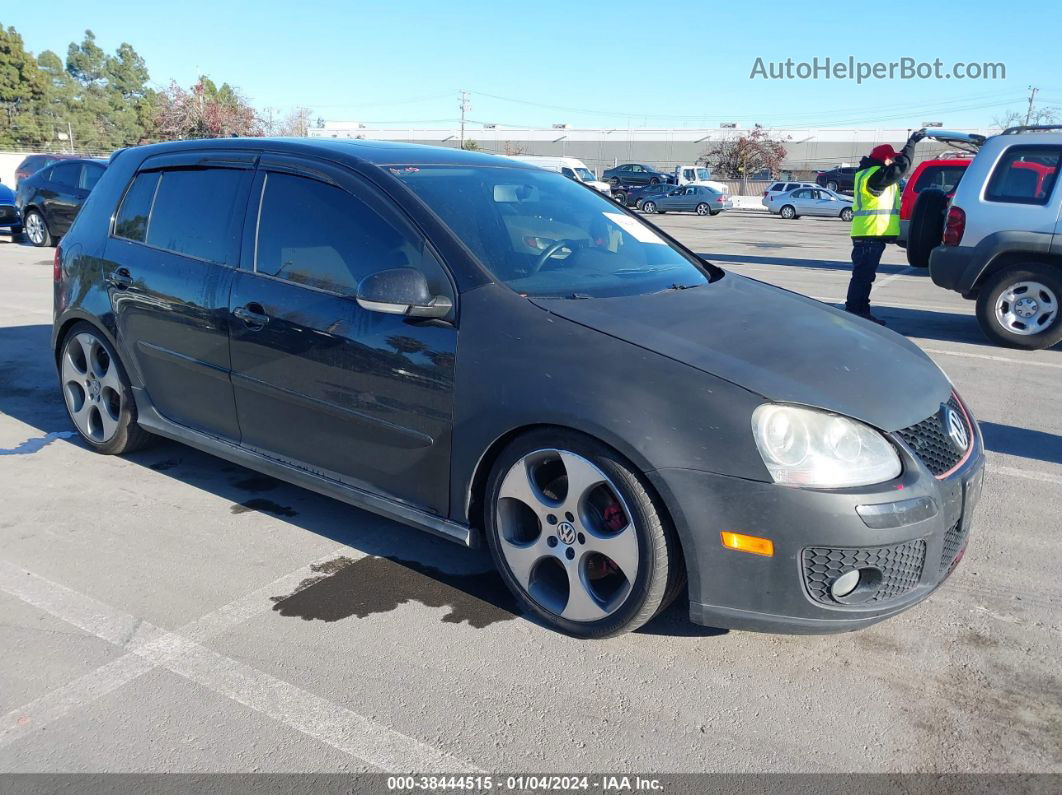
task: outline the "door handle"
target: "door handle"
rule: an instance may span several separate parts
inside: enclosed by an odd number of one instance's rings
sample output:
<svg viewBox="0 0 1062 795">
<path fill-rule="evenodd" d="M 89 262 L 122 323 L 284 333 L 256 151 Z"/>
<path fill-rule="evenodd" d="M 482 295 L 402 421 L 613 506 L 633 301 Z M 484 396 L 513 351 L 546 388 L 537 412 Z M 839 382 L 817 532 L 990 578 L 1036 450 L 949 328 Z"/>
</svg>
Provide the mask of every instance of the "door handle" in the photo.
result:
<svg viewBox="0 0 1062 795">
<path fill-rule="evenodd" d="M 129 271 L 125 267 L 119 268 L 107 275 L 107 281 L 117 288 L 124 289 L 132 286 L 133 280 Z"/>
<path fill-rule="evenodd" d="M 270 318 L 262 309 L 261 305 L 255 303 L 251 303 L 245 306 L 236 308 L 232 314 L 250 328 L 259 329 L 263 327 L 268 323 Z"/>
</svg>

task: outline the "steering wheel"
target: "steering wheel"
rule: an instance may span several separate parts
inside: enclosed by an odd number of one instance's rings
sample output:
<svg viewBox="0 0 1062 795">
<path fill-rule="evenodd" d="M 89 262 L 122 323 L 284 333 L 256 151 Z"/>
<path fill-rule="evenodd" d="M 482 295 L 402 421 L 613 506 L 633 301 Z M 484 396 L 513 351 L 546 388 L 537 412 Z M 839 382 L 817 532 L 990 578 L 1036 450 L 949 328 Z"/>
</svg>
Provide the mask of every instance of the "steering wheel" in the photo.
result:
<svg viewBox="0 0 1062 795">
<path fill-rule="evenodd" d="M 538 274 L 547 261 L 562 248 L 570 248 L 574 254 L 574 250 L 586 242 L 567 239 L 561 239 L 549 246 L 536 260 L 530 270 L 530 274 Z"/>
</svg>

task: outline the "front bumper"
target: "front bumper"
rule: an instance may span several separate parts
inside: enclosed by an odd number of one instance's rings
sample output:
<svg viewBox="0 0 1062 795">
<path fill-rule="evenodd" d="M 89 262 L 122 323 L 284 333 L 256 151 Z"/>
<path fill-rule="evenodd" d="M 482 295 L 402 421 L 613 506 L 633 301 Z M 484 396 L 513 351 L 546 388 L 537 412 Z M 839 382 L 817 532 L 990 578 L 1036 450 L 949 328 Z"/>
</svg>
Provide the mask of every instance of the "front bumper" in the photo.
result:
<svg viewBox="0 0 1062 795">
<path fill-rule="evenodd" d="M 903 449 L 904 473 L 898 481 L 859 489 L 821 490 L 801 489 L 690 470 L 662 469 L 648 474 L 672 510 L 687 559 L 692 622 L 723 628 L 800 634 L 845 632 L 865 627 L 906 610 L 929 596 L 949 575 L 964 553 L 981 487 L 984 465 L 983 442 L 975 431 L 974 446 L 965 462 L 947 477 L 939 480 Z M 856 507 L 918 500 L 931 499 L 936 513 L 924 519 L 915 511 L 909 523 L 883 529 L 871 529 L 856 512 Z M 864 600 L 845 604 L 831 598 L 827 584 L 848 569 L 874 567 L 884 574 L 879 588 L 862 593 Z M 772 539 L 775 549 L 771 558 L 723 547 L 720 532 L 731 531 Z"/>
</svg>

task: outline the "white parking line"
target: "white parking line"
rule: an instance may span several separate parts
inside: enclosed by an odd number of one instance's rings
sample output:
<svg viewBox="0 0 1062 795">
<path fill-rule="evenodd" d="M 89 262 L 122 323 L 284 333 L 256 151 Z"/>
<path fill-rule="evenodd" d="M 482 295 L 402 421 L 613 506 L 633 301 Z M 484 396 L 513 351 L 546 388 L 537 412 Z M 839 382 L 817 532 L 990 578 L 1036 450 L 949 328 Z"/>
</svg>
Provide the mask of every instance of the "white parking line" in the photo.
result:
<svg viewBox="0 0 1062 795">
<path fill-rule="evenodd" d="M 993 464 L 988 470 L 990 473 L 1050 483 L 1058 485 L 1062 485 L 1062 476 L 1048 473 L 1025 470 L 1007 466 L 1001 466 Z"/>
<path fill-rule="evenodd" d="M 987 354 L 983 354 L 932 348 L 922 348 L 926 353 L 941 354 L 959 357 L 980 359 L 1007 363 L 1012 364 L 1062 369 L 1062 363 L 1048 362 Z"/>
<path fill-rule="evenodd" d="M 182 632 L 168 632 L 78 592 L 0 560 L 0 589 L 70 624 L 131 652 L 17 709 L 0 718 L 0 747 L 9 743 L 118 688 L 159 666 L 193 681 L 372 766 L 389 771 L 448 772 L 481 772 L 478 768 L 382 724 L 254 668 L 203 647 L 193 639 L 202 640 L 272 608 L 269 596 L 298 585 L 315 574 L 314 564 L 307 565 L 187 625 Z M 346 548 L 338 548 L 315 563 L 333 559 L 339 554 L 360 557 Z"/>
</svg>

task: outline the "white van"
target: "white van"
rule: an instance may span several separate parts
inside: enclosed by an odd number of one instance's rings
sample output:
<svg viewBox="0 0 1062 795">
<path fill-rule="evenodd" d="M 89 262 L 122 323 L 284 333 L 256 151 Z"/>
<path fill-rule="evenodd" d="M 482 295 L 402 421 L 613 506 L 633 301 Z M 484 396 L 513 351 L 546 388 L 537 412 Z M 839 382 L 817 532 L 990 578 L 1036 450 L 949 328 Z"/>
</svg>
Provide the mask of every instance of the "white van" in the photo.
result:
<svg viewBox="0 0 1062 795">
<path fill-rule="evenodd" d="M 726 184 L 712 180 L 710 171 L 707 167 L 682 164 L 675 167 L 673 174 L 677 185 L 690 184 L 704 186 L 722 193 L 727 193 L 729 189 Z"/>
<path fill-rule="evenodd" d="M 584 183 L 598 190 L 607 196 L 611 196 L 611 187 L 605 182 L 599 181 L 591 170 L 581 161 L 576 158 L 526 155 L 506 155 L 511 159 L 563 174 L 571 179 Z"/>
</svg>

